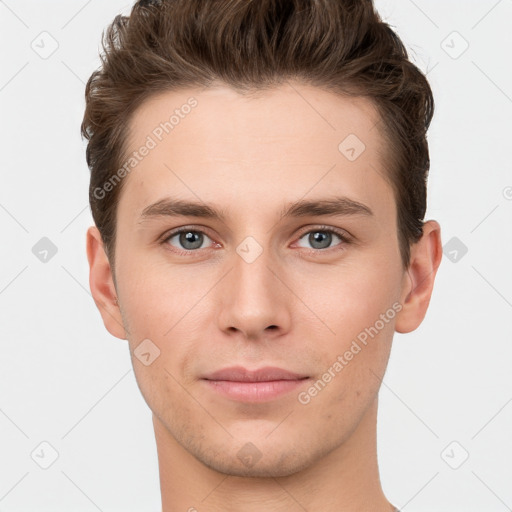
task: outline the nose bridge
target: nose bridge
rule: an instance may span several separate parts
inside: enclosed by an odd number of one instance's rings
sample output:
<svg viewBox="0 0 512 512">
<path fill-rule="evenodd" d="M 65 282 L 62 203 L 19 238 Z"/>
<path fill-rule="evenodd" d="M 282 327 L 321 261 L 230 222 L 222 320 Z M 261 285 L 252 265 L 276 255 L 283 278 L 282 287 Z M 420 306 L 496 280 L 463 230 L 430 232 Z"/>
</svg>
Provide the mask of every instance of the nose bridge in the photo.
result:
<svg viewBox="0 0 512 512">
<path fill-rule="evenodd" d="M 276 280 L 273 274 L 268 267 L 272 268 L 272 256 L 268 247 L 264 247 L 252 237 L 248 237 L 237 246 L 233 261 L 232 279 L 233 291 L 238 303 L 249 305 L 252 301 L 255 305 L 264 301 L 270 300 L 276 285 Z"/>
<path fill-rule="evenodd" d="M 245 333 L 249 337 L 256 337 L 268 327 L 273 326 L 282 329 L 288 328 L 289 315 L 288 308 L 289 303 L 283 295 L 282 285 L 275 275 L 275 261 L 269 248 L 265 247 L 252 237 L 247 237 L 237 246 L 233 256 L 231 269 L 223 286 L 220 299 L 221 307 L 219 318 L 223 330 L 234 328 Z"/>
</svg>

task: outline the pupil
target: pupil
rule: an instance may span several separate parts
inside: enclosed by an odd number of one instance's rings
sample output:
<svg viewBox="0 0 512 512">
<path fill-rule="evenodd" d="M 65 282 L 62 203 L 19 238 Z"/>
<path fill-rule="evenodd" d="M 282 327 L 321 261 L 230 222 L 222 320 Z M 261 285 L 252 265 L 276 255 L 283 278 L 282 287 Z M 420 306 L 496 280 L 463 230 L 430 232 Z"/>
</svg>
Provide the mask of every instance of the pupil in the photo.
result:
<svg viewBox="0 0 512 512">
<path fill-rule="evenodd" d="M 201 240 L 199 234 L 200 233 L 192 232 L 188 232 L 180 234 L 182 238 L 180 241 L 183 246 L 187 249 L 193 249 L 197 248 L 201 246 Z M 191 243 L 192 247 L 190 246 L 186 245 Z"/>
<path fill-rule="evenodd" d="M 316 232 L 309 235 L 312 237 L 313 241 L 311 242 L 314 247 L 314 244 L 315 243 L 319 242 L 321 246 L 322 247 L 315 247 L 316 248 L 324 248 L 329 246 L 330 244 L 330 239 L 331 235 L 330 233 L 320 232 Z M 324 242 L 323 244 L 321 243 Z"/>
</svg>

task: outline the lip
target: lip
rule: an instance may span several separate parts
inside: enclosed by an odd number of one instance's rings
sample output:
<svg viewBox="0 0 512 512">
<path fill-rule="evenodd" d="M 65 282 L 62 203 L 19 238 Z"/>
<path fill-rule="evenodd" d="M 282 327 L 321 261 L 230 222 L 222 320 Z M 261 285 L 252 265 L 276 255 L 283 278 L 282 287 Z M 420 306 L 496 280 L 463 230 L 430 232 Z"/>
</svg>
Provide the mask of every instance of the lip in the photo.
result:
<svg viewBox="0 0 512 512">
<path fill-rule="evenodd" d="M 206 385 L 212 390 L 234 400 L 255 403 L 269 401 L 290 392 L 303 384 L 303 382 L 310 377 L 276 367 L 266 367 L 255 370 L 249 370 L 239 366 L 222 369 L 214 372 L 202 378 Z"/>
<path fill-rule="evenodd" d="M 239 366 L 235 366 L 219 370 L 209 374 L 203 378 L 210 380 L 218 380 L 240 382 L 260 382 L 282 380 L 300 380 L 308 377 L 307 375 L 303 375 L 285 370 L 277 367 L 265 367 L 255 370 L 249 370 Z"/>
</svg>

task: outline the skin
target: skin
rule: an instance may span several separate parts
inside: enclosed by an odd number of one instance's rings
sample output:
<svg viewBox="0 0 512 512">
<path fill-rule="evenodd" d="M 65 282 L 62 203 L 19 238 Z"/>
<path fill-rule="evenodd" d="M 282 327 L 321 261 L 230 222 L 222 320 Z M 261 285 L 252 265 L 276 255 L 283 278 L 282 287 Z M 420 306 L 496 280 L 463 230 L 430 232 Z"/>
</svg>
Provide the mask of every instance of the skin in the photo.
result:
<svg viewBox="0 0 512 512">
<path fill-rule="evenodd" d="M 129 151 L 137 150 L 159 124 L 193 95 L 199 103 L 126 177 L 117 212 L 115 279 L 96 226 L 87 231 L 91 292 L 111 335 L 128 340 L 137 383 L 152 413 L 158 452 L 163 511 L 254 512 L 258 511 L 390 512 L 395 509 L 382 492 L 377 462 L 376 429 L 379 388 L 386 369 L 394 332 L 409 333 L 418 327 L 426 314 L 442 252 L 439 223 L 426 221 L 422 239 L 411 247 L 411 265 L 404 270 L 400 257 L 396 226 L 396 203 L 383 166 L 386 145 L 377 125 L 380 117 L 369 99 L 339 97 L 323 90 L 294 83 L 248 98 L 225 86 L 162 93 L 143 102 L 130 121 Z M 200 380 L 206 373 L 233 365 L 254 369 L 272 365 L 309 376 L 296 390 L 264 403 L 243 403 L 221 396 Z M 374 215 L 281 217 L 282 208 L 293 201 L 331 198 L 335 193 L 369 206 Z M 224 222 L 207 218 L 160 216 L 141 220 L 141 212 L 152 203 L 169 196 L 212 204 L 225 214 Z M 298 400 L 298 393 L 309 389 L 348 350 L 358 334 L 374 324 L 396 303 L 400 309 L 306 405 Z M 194 250 L 176 235 L 166 240 L 161 237 L 179 226 L 204 232 L 202 247 Z M 352 132 L 367 146 L 357 159 L 349 161 L 337 147 Z M 145 338 L 159 348 L 161 354 L 146 367 L 133 352 Z M 250 264 L 235 250 L 250 235 L 263 250 Z M 309 235 L 328 227 L 350 234 L 350 244 L 334 235 L 323 246 Z M 240 450 L 260 458 L 252 465 L 238 456 Z"/>
</svg>

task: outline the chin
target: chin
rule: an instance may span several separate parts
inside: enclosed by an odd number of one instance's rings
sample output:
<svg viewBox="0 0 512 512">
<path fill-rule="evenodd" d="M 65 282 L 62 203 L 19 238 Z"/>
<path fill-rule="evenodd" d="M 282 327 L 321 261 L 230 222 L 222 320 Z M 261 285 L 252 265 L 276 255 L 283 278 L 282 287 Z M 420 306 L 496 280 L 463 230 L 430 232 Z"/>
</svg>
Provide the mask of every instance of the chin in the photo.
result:
<svg viewBox="0 0 512 512">
<path fill-rule="evenodd" d="M 296 457 L 292 457 L 283 454 L 279 457 L 273 456 L 271 460 L 265 460 L 261 459 L 252 465 L 248 463 L 241 462 L 238 457 L 231 459 L 224 458 L 222 459 L 199 459 L 202 463 L 211 469 L 223 474 L 236 477 L 270 478 L 281 477 L 287 477 L 299 472 L 307 467 L 309 464 L 304 458 L 304 454 L 299 455 L 301 460 Z"/>
<path fill-rule="evenodd" d="M 283 438 L 273 440 L 265 439 L 244 442 L 238 438 L 231 439 L 228 446 L 212 444 L 206 449 L 201 445 L 207 441 L 203 438 L 200 445 L 190 446 L 187 448 L 195 458 L 207 467 L 217 472 L 231 476 L 240 477 L 255 477 L 266 478 L 290 476 L 303 470 L 312 465 L 329 451 L 328 447 L 310 445 L 306 451 L 304 444 L 298 442 L 288 446 Z"/>
</svg>

